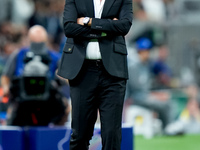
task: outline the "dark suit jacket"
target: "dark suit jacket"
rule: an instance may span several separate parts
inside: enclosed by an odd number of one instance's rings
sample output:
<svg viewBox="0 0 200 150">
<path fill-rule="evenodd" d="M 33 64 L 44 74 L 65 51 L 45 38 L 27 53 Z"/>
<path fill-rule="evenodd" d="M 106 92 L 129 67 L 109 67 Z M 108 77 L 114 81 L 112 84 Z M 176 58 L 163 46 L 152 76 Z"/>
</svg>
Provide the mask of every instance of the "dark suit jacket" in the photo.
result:
<svg viewBox="0 0 200 150">
<path fill-rule="evenodd" d="M 67 40 L 63 50 L 63 52 L 59 68 L 58 69 L 58 75 L 68 79 L 74 79 L 80 71 L 86 55 L 86 47 L 88 43 L 91 39 L 98 39 L 103 62 L 104 66 L 108 73 L 114 76 L 127 79 L 128 78 L 127 59 L 127 51 L 124 37 L 128 32 L 132 24 L 132 19 L 133 15 L 132 10 L 132 0 L 105 0 L 105 2 L 102 14 L 101 19 L 94 18 L 94 13 L 93 0 L 66 0 L 65 4 L 63 21 L 64 25 L 64 30 Z M 91 27 L 83 26 L 76 23 L 79 17 L 89 17 L 93 18 Z M 118 18 L 118 20 L 113 20 L 113 18 Z"/>
</svg>

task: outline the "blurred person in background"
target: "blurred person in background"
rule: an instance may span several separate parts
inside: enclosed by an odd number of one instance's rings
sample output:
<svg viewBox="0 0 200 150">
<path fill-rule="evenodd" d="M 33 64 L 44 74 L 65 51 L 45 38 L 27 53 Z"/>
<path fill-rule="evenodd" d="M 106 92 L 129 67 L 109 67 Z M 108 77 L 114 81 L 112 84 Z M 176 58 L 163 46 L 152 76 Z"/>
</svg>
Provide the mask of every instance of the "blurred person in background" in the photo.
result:
<svg viewBox="0 0 200 150">
<path fill-rule="evenodd" d="M 20 25 L 27 25 L 27 22 L 31 15 L 33 14 L 34 10 L 34 0 L 9 0 L 10 2 L 10 11 L 11 15 L 10 18 L 12 23 Z"/>
<path fill-rule="evenodd" d="M 147 20 L 147 15 L 144 9 L 143 5 L 142 0 L 133 0 L 133 12 L 135 19 L 143 20 Z"/>
<path fill-rule="evenodd" d="M 63 29 L 61 25 L 62 10 L 64 9 L 64 4 L 65 0 L 55 0 L 34 0 L 35 8 L 34 12 L 30 17 L 28 20 L 28 24 L 30 27 L 37 24 L 40 25 L 42 25 L 47 31 L 49 35 L 49 38 L 52 49 L 59 50 L 59 46 L 60 42 L 61 41 L 64 34 L 63 33 Z"/>
<path fill-rule="evenodd" d="M 191 84 L 184 88 L 185 93 L 189 96 L 187 97 L 189 97 L 187 105 L 185 109 L 182 113 L 180 117 L 180 120 L 182 120 L 186 126 L 185 127 L 185 133 L 200 133 L 200 102 L 199 87 L 195 84 Z M 190 128 L 193 127 L 192 129 Z"/>
<path fill-rule="evenodd" d="M 147 15 L 148 20 L 153 22 L 160 23 L 164 22 L 166 19 L 166 10 L 163 0 L 142 0 L 143 7 Z"/>
<path fill-rule="evenodd" d="M 25 26 L 19 25 L 21 26 L 12 23 L 10 22 L 4 22 L 0 23 L 0 58 L 1 66 L 2 66 L 0 70 L 0 74 L 1 74 L 5 64 L 8 59 L 9 55 L 20 48 L 24 46 L 27 46 L 27 27 Z"/>
<path fill-rule="evenodd" d="M 155 39 L 154 39 L 157 35 L 156 30 L 157 30 L 162 27 L 162 22 L 164 21 L 163 8 L 162 0 L 133 0 L 134 22 L 134 26 L 132 26 L 129 33 L 126 38 L 127 38 L 129 43 L 131 44 L 134 41 L 141 37 L 148 37 L 152 42 L 154 45 Z"/>
<path fill-rule="evenodd" d="M 4 95 L 9 95 L 10 106 L 8 110 L 8 118 L 7 125 L 17 125 L 21 126 L 32 125 L 48 125 L 49 123 L 53 123 L 59 125 L 63 125 L 67 120 L 67 116 L 69 112 L 67 105 L 68 105 L 66 99 L 63 99 L 62 95 L 57 90 L 59 88 L 55 81 L 56 79 L 55 73 L 60 58 L 60 54 L 56 52 L 49 50 L 47 46 L 48 36 L 46 30 L 42 26 L 36 25 L 29 29 L 28 37 L 30 44 L 28 48 L 22 48 L 18 51 L 14 51 L 9 58 L 4 69 L 1 79 L 1 85 L 3 89 Z M 47 73 L 46 76 L 48 77 L 50 85 L 49 97 L 43 100 L 39 100 L 31 99 L 28 101 L 22 100 L 21 96 L 21 92 L 20 82 L 26 72 L 27 72 L 29 76 L 36 75 L 40 76 L 42 72 Z M 31 56 L 41 56 L 41 61 L 34 63 L 35 57 L 32 59 L 28 58 Z M 42 71 L 38 72 L 36 66 L 39 62 L 39 67 L 43 67 Z M 25 67 L 29 64 L 33 66 L 29 69 Z M 31 89 L 33 93 L 37 89 Z"/>
<path fill-rule="evenodd" d="M 175 120 L 165 128 L 165 132 L 167 135 L 171 135 L 190 134 L 196 134 L 200 133 L 200 101 L 199 92 L 199 88 L 196 84 L 196 83 L 191 82 L 186 85 L 183 86 L 183 91 L 188 97 L 186 104 L 186 106 L 184 107 L 176 120 Z"/>
<path fill-rule="evenodd" d="M 129 66 L 129 79 L 127 83 L 127 88 L 126 99 L 130 99 L 133 105 L 137 105 L 151 110 L 158 114 L 158 118 L 162 121 L 163 126 L 163 130 L 171 121 L 171 116 L 170 111 L 171 107 L 169 102 L 168 99 L 158 99 L 158 98 L 151 95 L 151 90 L 152 78 L 150 69 L 151 63 L 149 59 L 150 53 L 150 51 L 152 47 L 152 43 L 148 38 L 144 37 L 142 37 L 136 41 L 136 46 L 139 58 L 135 63 L 130 63 Z"/>
<path fill-rule="evenodd" d="M 172 71 L 169 66 L 168 66 L 166 61 L 167 61 L 169 51 L 166 45 L 159 45 L 158 48 L 158 56 L 154 62 L 152 62 L 151 70 L 154 76 L 152 77 L 154 78 L 153 83 L 153 89 L 166 89 L 171 88 Z"/>
<path fill-rule="evenodd" d="M 189 98 L 187 106 L 187 109 L 189 114 L 189 118 L 192 122 L 193 119 L 193 121 L 198 123 L 199 127 L 199 134 L 200 132 L 200 102 L 199 87 L 196 85 L 194 84 L 192 85 L 193 84 L 189 85 L 186 89 L 185 87 L 185 92 L 188 94 Z"/>
<path fill-rule="evenodd" d="M 0 24 L 4 24 L 9 22 L 11 24 L 15 26 L 25 26 L 29 28 L 35 25 L 40 25 L 44 27 L 47 30 L 49 39 L 49 47 L 54 50 L 59 51 L 60 49 L 60 43 L 64 34 L 63 29 L 61 25 L 62 19 L 62 12 L 64 5 L 65 0 L 14 0 L 0 0 L 0 6 L 2 13 L 0 13 Z M 23 8 L 25 9 L 20 9 Z"/>
<path fill-rule="evenodd" d="M 160 23 L 166 19 L 165 10 L 165 6 L 163 0 L 133 0 L 133 7 L 134 15 L 136 20 L 147 21 L 148 19 L 148 21 Z"/>
</svg>

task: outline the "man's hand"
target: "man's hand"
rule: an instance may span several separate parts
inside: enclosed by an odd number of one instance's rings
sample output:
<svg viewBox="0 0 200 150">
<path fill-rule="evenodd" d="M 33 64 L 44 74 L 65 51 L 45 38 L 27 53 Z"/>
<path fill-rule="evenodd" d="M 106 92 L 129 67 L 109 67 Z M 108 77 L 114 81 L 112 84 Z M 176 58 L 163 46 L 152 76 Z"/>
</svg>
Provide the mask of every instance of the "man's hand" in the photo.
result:
<svg viewBox="0 0 200 150">
<path fill-rule="evenodd" d="M 77 24 L 84 25 L 83 22 L 84 17 L 79 18 L 77 20 Z"/>
<path fill-rule="evenodd" d="M 84 25 L 83 20 L 85 17 L 82 17 L 77 19 L 77 24 Z M 92 22 L 92 18 L 90 18 L 90 20 L 88 24 L 88 26 L 91 26 Z"/>
</svg>

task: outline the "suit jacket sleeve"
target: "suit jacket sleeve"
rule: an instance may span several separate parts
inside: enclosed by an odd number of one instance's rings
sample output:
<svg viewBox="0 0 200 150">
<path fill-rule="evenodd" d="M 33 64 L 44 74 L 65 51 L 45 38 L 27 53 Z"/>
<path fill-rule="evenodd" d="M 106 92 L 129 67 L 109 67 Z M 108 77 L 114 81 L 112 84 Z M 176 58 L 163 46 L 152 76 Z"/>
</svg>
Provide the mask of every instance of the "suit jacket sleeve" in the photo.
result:
<svg viewBox="0 0 200 150">
<path fill-rule="evenodd" d="M 123 35 L 123 36 L 127 34 L 132 24 L 133 15 L 132 8 L 132 0 L 124 0 L 120 11 L 118 20 L 106 19 L 101 19 L 93 18 L 92 20 L 92 24 L 91 28 L 97 30 L 108 33 L 108 34 L 115 35 Z"/>
<path fill-rule="evenodd" d="M 66 36 L 66 37 L 73 38 L 78 37 L 89 38 L 99 38 L 103 37 L 101 35 L 102 31 L 98 31 L 93 29 L 90 28 L 92 27 L 88 27 L 77 24 L 78 13 L 77 12 L 74 0 L 66 0 L 65 2 L 65 6 L 63 16 L 63 20 L 64 32 Z"/>
</svg>

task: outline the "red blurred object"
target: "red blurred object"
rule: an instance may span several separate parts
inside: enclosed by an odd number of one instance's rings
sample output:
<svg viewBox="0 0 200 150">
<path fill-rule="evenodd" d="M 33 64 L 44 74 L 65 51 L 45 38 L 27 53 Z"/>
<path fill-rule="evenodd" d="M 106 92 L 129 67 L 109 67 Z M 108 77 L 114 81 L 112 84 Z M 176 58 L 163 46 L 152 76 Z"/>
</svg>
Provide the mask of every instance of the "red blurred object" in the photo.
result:
<svg viewBox="0 0 200 150">
<path fill-rule="evenodd" d="M 9 100 L 7 96 L 6 98 L 3 93 L 3 89 L 1 87 L 0 89 L 0 102 L 5 104 L 8 103 Z"/>
</svg>

